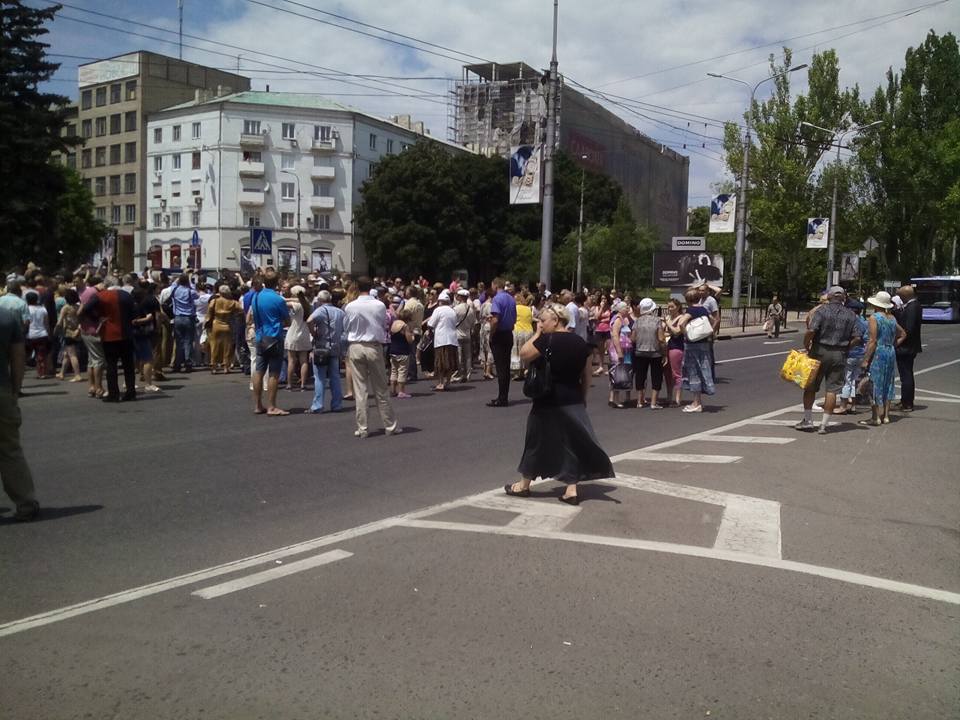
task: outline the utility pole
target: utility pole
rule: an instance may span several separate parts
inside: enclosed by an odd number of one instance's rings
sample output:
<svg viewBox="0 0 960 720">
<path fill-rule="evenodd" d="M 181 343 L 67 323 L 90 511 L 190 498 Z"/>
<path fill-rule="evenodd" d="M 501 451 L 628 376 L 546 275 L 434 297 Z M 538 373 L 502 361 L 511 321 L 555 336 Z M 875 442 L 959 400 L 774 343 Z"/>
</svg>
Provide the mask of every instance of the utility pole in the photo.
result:
<svg viewBox="0 0 960 720">
<path fill-rule="evenodd" d="M 558 15 L 558 0 L 554 0 L 552 56 L 550 64 L 548 83 L 547 121 L 546 138 L 543 155 L 544 192 L 543 190 L 541 251 L 540 262 L 540 280 L 549 290 L 551 286 L 551 275 L 554 210 L 553 165 L 553 151 L 556 134 L 556 105 L 558 90 L 557 33 Z"/>
<path fill-rule="evenodd" d="M 178 0 L 179 26 L 179 59 L 182 60 L 183 58 L 183 0 Z"/>
<path fill-rule="evenodd" d="M 581 164 L 581 177 L 579 219 L 578 236 L 575 292 L 581 291 L 583 287 L 582 278 L 582 240 L 584 209 L 584 193 L 585 167 Z M 580 161 L 585 161 L 588 156 L 583 154 Z"/>
</svg>

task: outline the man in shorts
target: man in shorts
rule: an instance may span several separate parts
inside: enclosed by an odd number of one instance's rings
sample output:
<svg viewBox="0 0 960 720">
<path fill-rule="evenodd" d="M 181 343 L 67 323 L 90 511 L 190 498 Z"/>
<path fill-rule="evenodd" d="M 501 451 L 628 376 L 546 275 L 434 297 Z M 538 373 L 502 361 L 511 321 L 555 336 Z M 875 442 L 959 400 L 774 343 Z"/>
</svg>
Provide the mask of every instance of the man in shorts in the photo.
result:
<svg viewBox="0 0 960 720">
<path fill-rule="evenodd" d="M 263 275 L 263 289 L 251 298 L 250 311 L 255 329 L 255 337 L 257 354 L 252 383 L 256 414 L 266 414 L 272 416 L 286 416 L 288 412 L 277 407 L 276 402 L 280 375 L 285 351 L 282 340 L 283 327 L 289 323 L 289 310 L 284 299 L 276 290 L 279 284 L 279 277 L 275 271 L 268 268 Z M 268 403 L 266 409 L 262 402 L 263 380 L 265 373 L 268 377 L 267 386 Z"/>
<path fill-rule="evenodd" d="M 803 392 L 804 418 L 794 427 L 798 430 L 809 431 L 816 429 L 819 434 L 826 434 L 829 420 L 836 405 L 837 393 L 841 391 L 845 381 L 846 361 L 849 350 L 862 342 L 862 335 L 855 313 L 845 306 L 846 293 L 842 287 L 833 285 L 828 292 L 828 303 L 815 314 L 805 335 L 804 343 L 811 357 L 819 360 L 821 364 L 816 380 Z M 812 421 L 812 408 L 821 384 L 825 385 L 825 398 L 821 423 L 818 429 Z"/>
</svg>

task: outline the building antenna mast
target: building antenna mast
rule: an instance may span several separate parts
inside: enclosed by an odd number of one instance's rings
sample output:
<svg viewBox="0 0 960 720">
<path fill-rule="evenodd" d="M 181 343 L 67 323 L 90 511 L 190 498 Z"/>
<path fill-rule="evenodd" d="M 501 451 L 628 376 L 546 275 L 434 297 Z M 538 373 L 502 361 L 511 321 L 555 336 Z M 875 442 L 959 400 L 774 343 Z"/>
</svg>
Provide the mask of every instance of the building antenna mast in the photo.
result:
<svg viewBox="0 0 960 720">
<path fill-rule="evenodd" d="M 179 18 L 179 59 L 182 60 L 183 58 L 183 0 L 177 0 L 178 4 Z"/>
</svg>

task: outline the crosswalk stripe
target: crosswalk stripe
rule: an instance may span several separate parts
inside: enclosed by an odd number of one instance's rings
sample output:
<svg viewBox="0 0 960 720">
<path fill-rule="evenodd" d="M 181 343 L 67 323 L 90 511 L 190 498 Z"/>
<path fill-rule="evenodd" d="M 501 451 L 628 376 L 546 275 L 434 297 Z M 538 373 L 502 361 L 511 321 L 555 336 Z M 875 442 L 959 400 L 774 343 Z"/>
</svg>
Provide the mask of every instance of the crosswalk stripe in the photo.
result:
<svg viewBox="0 0 960 720">
<path fill-rule="evenodd" d="M 735 443 L 746 443 L 763 444 L 782 445 L 794 442 L 796 438 L 775 437 L 753 436 L 729 435 L 718 435 L 706 434 L 698 438 L 699 441 Z"/>
<path fill-rule="evenodd" d="M 628 460 L 684 463 L 727 464 L 739 462 L 742 456 L 698 454 L 633 452 L 624 454 L 617 457 L 617 461 Z"/>
<path fill-rule="evenodd" d="M 353 553 L 337 549 L 315 556 L 276 567 L 220 584 L 197 590 L 191 594 L 207 600 L 264 583 L 346 558 L 351 557 Z"/>
<path fill-rule="evenodd" d="M 748 424 L 752 425 L 786 427 L 794 427 L 799 421 L 799 419 L 783 420 L 785 419 L 768 419 L 764 420 L 753 421 Z M 828 421 L 828 426 L 840 426 L 842 423 L 835 421 Z"/>
</svg>

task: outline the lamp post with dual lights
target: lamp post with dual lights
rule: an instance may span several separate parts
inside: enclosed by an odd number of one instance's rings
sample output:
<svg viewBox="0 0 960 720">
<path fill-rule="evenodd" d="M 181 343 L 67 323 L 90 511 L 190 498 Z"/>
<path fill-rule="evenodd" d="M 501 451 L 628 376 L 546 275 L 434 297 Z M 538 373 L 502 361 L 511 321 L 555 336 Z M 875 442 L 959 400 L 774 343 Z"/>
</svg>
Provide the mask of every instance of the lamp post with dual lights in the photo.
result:
<svg viewBox="0 0 960 720">
<path fill-rule="evenodd" d="M 298 279 L 301 274 L 301 258 L 302 254 L 301 233 L 301 203 L 300 180 L 298 175 L 294 172 L 290 170 L 281 170 L 281 173 L 290 175 L 294 177 L 296 181 L 297 203 L 296 231 L 297 239 L 297 249 L 296 270 Z"/>
<path fill-rule="evenodd" d="M 731 302 L 733 308 L 739 308 L 741 291 L 743 258 L 745 247 L 747 188 L 749 177 L 749 153 L 751 142 L 751 131 L 753 123 L 753 110 L 755 99 L 755 94 L 760 85 L 768 81 L 776 79 L 807 67 L 806 63 L 790 68 L 762 79 L 751 87 L 749 82 L 723 74 L 707 73 L 709 77 L 724 79 L 742 84 L 751 89 L 743 154 L 743 165 L 739 197 L 737 205 L 738 217 L 736 235 L 734 274 Z"/>
<path fill-rule="evenodd" d="M 840 159 L 840 150 L 842 146 L 844 137 L 849 134 L 863 131 L 880 125 L 884 122 L 879 120 L 864 126 L 854 126 L 845 130 L 838 129 L 832 130 L 802 120 L 800 125 L 831 133 L 832 137 L 831 143 L 836 143 L 837 153 L 834 170 L 835 170 L 832 197 L 830 225 L 827 238 L 828 244 L 826 286 L 828 288 L 834 285 L 833 277 L 835 258 L 835 241 L 837 222 L 836 218 Z"/>
</svg>

